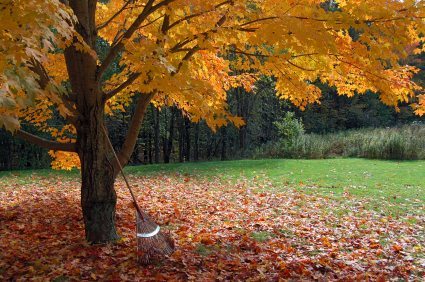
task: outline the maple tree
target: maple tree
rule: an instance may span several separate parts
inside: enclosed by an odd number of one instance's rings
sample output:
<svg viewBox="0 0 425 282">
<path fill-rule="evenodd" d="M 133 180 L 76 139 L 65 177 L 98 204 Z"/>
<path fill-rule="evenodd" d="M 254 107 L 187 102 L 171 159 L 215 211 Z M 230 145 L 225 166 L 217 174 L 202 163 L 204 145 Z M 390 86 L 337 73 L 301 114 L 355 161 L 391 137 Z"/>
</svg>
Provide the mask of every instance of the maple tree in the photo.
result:
<svg viewBox="0 0 425 282">
<path fill-rule="evenodd" d="M 126 137 L 118 156 L 122 166 L 127 163 L 133 150 L 147 106 L 150 102 L 159 107 L 174 104 L 195 122 L 204 119 L 213 129 L 230 122 L 240 125 L 243 121 L 227 112 L 226 90 L 235 87 L 244 87 L 249 91 L 259 74 L 275 77 L 277 94 L 302 108 L 320 98 L 320 90 L 312 83 L 318 80 L 335 87 L 339 94 L 349 96 L 371 90 L 379 94 L 382 102 L 392 106 L 415 99 L 414 107 L 418 114 L 425 114 L 425 96 L 414 94 L 421 89 L 411 79 L 418 69 L 399 63 L 412 52 L 422 52 L 425 9 L 423 1 L 405 0 L 332 1 L 332 10 L 321 0 L 212 0 L 123 0 L 112 1 L 50 0 L 13 1 L 7 0 L 0 3 L 0 22 L 3 30 L 0 37 L 0 125 L 22 138 L 52 150 L 53 167 L 62 168 L 81 167 L 82 183 L 81 196 L 86 238 L 89 242 L 108 242 L 118 238 L 115 226 L 116 193 L 113 186 L 119 168 L 108 148 L 104 125 L 104 116 L 122 110 L 131 103 L 136 104 Z M 22 120 L 36 126 L 42 131 L 50 133 L 55 141 L 43 139 L 19 129 Z M 55 115 L 60 115 L 64 121 L 63 127 L 52 126 L 48 121 Z"/>
</svg>

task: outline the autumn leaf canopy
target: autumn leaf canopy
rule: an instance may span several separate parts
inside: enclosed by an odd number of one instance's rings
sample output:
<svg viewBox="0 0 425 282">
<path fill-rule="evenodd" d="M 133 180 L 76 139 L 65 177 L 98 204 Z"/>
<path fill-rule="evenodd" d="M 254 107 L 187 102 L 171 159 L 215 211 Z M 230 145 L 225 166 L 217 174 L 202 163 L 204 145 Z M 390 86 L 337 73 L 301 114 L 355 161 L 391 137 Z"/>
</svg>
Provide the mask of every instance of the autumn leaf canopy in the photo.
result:
<svg viewBox="0 0 425 282">
<path fill-rule="evenodd" d="M 275 77 L 277 95 L 304 109 L 307 104 L 319 101 L 322 91 L 313 83 L 319 81 L 335 87 L 340 95 L 350 96 L 371 90 L 379 95 L 383 103 L 396 107 L 401 102 L 411 103 L 419 115 L 425 114 L 425 97 L 420 94 L 421 88 L 411 80 L 418 70 L 402 63 L 410 54 L 423 52 L 425 6 L 422 1 L 372 0 L 331 1 L 315 0 L 147 0 L 143 1 L 129 0 L 98 1 L 95 13 L 98 41 L 96 49 L 91 48 L 74 28 L 79 21 L 65 1 L 47 0 L 16 1 L 5 0 L 0 3 L 0 21 L 2 30 L 0 37 L 0 126 L 12 131 L 16 130 L 22 121 L 33 124 L 62 142 L 68 142 L 76 133 L 72 122 L 78 113 L 73 102 L 63 50 L 74 43 L 76 50 L 87 53 L 96 58 L 98 64 L 99 86 L 106 99 L 105 110 L 109 115 L 122 110 L 133 101 L 133 95 L 155 93 L 153 102 L 156 106 L 175 105 L 194 121 L 204 119 L 213 129 L 230 121 L 239 126 L 243 121 L 229 113 L 226 101 L 226 91 L 235 87 L 243 87 L 249 91 L 253 89 L 255 80 L 263 75 Z M 48 122 L 57 113 L 66 121 L 63 127 L 50 126 Z"/>
</svg>

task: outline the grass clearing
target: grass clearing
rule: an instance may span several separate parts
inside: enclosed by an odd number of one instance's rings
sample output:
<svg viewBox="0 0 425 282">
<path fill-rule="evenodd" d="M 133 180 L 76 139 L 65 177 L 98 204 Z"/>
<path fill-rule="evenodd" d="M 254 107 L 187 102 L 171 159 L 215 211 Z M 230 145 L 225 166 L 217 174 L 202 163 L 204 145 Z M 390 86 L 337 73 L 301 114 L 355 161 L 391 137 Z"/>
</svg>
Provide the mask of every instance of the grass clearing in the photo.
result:
<svg viewBox="0 0 425 282">
<path fill-rule="evenodd" d="M 296 189 L 311 193 L 317 193 L 331 197 L 341 199 L 347 194 L 366 199 L 369 208 L 381 210 L 385 213 L 390 213 L 396 216 L 401 213 L 424 213 L 425 195 L 425 161 L 388 161 L 357 159 L 296 160 L 276 159 L 269 159 L 265 160 L 248 160 L 217 162 L 208 162 L 162 165 L 152 165 L 128 167 L 127 171 L 134 175 L 150 175 L 176 173 L 188 176 L 196 177 L 200 176 L 210 178 L 218 177 L 222 180 L 234 183 L 243 179 L 258 183 L 258 190 L 270 190 L 283 191 L 287 189 Z"/>
<path fill-rule="evenodd" d="M 126 172 L 134 176 L 147 176 L 180 174 L 184 177 L 200 177 L 210 179 L 218 179 L 232 183 L 246 180 L 257 184 L 258 191 L 284 191 L 288 189 L 302 190 L 306 193 L 316 193 L 338 199 L 342 199 L 348 194 L 365 199 L 367 207 L 397 216 L 402 213 L 424 214 L 425 196 L 425 161 L 388 161 L 357 159 L 294 160 L 279 159 L 219 161 L 210 162 L 161 164 L 125 167 Z M 79 172 L 75 170 L 71 171 L 55 171 L 46 169 L 38 170 L 0 172 L 0 184 L 10 182 L 23 185 L 30 183 L 35 179 L 56 176 L 67 178 L 78 178 Z M 342 209 L 341 214 L 345 214 Z"/>
</svg>

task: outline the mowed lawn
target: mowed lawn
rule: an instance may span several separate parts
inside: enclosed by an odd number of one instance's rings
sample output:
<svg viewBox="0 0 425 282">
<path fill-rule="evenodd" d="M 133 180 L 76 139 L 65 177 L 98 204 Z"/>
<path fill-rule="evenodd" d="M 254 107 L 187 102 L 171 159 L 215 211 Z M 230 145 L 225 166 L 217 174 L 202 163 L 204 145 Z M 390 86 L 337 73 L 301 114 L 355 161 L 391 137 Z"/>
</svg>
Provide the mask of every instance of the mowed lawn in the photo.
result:
<svg viewBox="0 0 425 282">
<path fill-rule="evenodd" d="M 78 170 L 69 172 L 46 170 L 0 172 L 0 276 L 0 280 L 107 281 L 218 281 L 276 281 L 280 279 L 332 281 L 385 281 L 393 279 L 419 281 L 425 274 L 425 224 L 425 161 L 401 162 L 354 159 L 332 159 L 328 160 L 253 160 L 136 166 L 125 168 L 140 205 L 174 238 L 177 249 L 171 257 L 148 266 L 137 265 L 134 214 L 129 194 L 120 176 L 116 182 L 117 196 L 117 228 L 122 239 L 115 244 L 89 246 L 84 239 L 84 229 L 80 206 L 80 183 Z"/>
</svg>

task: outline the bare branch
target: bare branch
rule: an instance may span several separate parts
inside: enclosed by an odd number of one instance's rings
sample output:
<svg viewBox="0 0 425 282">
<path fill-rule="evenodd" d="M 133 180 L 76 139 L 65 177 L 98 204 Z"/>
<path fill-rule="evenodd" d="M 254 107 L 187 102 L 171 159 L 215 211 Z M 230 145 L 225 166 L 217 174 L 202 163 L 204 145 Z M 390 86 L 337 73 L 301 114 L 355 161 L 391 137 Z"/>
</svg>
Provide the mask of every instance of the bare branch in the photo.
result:
<svg viewBox="0 0 425 282">
<path fill-rule="evenodd" d="M 39 146 L 45 148 L 52 150 L 59 151 L 76 152 L 76 144 L 74 143 L 62 143 L 45 139 L 32 134 L 27 132 L 23 130 L 17 130 L 15 134 L 15 136 L 16 136 L 26 141 Z"/>
</svg>

